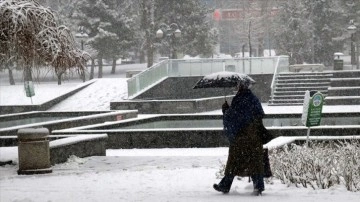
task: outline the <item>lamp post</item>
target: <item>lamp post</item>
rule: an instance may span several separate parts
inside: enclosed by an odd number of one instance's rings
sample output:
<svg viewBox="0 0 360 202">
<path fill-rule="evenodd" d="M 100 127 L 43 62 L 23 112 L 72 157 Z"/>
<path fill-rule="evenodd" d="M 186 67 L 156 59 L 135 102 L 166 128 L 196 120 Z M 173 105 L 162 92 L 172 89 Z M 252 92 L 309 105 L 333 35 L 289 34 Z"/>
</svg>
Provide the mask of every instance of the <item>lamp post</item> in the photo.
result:
<svg viewBox="0 0 360 202">
<path fill-rule="evenodd" d="M 81 41 L 81 50 L 84 50 L 84 39 L 88 38 L 88 34 L 84 31 L 84 27 L 82 26 L 79 27 L 79 32 L 75 34 L 75 37 L 80 39 Z"/>
<path fill-rule="evenodd" d="M 84 31 L 84 27 L 82 26 L 80 26 L 78 30 L 79 30 L 79 32 L 75 34 L 75 37 L 80 39 L 81 43 L 81 50 L 84 51 L 84 39 L 88 38 L 88 34 Z M 81 75 L 80 75 L 83 81 L 84 83 L 86 79 L 85 78 L 85 74 L 84 70 L 80 72 Z"/>
<path fill-rule="evenodd" d="M 352 21 L 351 19 L 350 24 L 347 29 L 351 35 L 351 50 L 350 48 L 351 54 L 351 65 L 354 66 L 356 65 L 356 69 L 359 69 L 359 47 L 357 43 L 356 38 L 357 27 L 355 25 L 353 19 Z"/>
<path fill-rule="evenodd" d="M 168 40 L 170 49 L 169 52 L 169 58 L 173 59 L 177 59 L 176 50 L 174 44 L 174 42 L 176 38 L 180 38 L 181 34 L 181 32 L 178 25 L 175 23 L 168 25 L 164 23 L 160 25 L 160 29 L 156 32 L 156 38 L 162 39 L 160 38 L 166 37 Z"/>
</svg>

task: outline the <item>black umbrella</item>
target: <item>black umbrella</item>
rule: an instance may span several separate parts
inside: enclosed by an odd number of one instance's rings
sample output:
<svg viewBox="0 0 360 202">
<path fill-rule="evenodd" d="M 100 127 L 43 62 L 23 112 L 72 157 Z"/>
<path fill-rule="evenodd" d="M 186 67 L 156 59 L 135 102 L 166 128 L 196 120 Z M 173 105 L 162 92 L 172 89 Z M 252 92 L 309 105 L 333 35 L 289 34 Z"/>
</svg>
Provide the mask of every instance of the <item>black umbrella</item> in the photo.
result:
<svg viewBox="0 0 360 202">
<path fill-rule="evenodd" d="M 204 88 L 228 88 L 235 87 L 239 84 L 247 87 L 249 89 L 250 85 L 255 83 L 255 81 L 249 76 L 248 75 L 235 72 L 221 71 L 223 72 L 218 72 L 210 74 L 205 76 L 197 82 L 193 88 L 193 89 Z M 225 97 L 226 99 L 226 94 Z"/>
</svg>

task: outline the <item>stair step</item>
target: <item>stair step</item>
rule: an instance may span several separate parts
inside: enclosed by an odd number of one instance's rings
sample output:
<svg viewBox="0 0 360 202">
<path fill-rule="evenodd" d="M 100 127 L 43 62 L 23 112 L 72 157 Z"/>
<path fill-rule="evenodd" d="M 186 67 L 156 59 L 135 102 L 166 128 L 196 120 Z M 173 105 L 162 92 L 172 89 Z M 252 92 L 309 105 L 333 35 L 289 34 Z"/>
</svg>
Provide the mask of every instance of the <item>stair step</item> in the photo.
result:
<svg viewBox="0 0 360 202">
<path fill-rule="evenodd" d="M 302 95 L 290 96 L 286 95 L 284 96 L 273 96 L 273 100 L 293 100 L 300 99 L 304 99 L 304 96 Z"/>
<path fill-rule="evenodd" d="M 269 106 L 296 106 L 303 105 L 303 103 L 268 103 Z"/>
<path fill-rule="evenodd" d="M 303 99 L 305 95 L 305 93 L 303 94 L 275 94 L 273 95 L 273 99 L 296 99 L 298 98 Z M 327 94 L 323 94 L 325 93 L 321 94 L 325 97 L 327 97 Z"/>
<path fill-rule="evenodd" d="M 290 99 L 295 98 L 302 98 L 306 95 L 294 94 L 290 94 L 292 95 L 287 94 L 283 94 L 281 95 L 274 95 L 274 97 L 279 98 L 292 98 Z"/>
<path fill-rule="evenodd" d="M 306 92 L 297 91 L 299 92 L 295 92 L 289 91 L 291 92 L 274 92 L 273 96 L 273 100 L 274 98 L 289 97 L 289 98 L 294 97 L 294 98 L 297 97 L 304 97 L 305 93 Z M 324 97 L 328 96 L 327 92 L 320 92 L 322 93 Z"/>
<path fill-rule="evenodd" d="M 277 78 L 276 81 L 276 82 L 280 83 L 278 82 L 285 83 L 293 83 L 295 82 L 300 83 L 317 82 L 326 82 L 330 83 L 331 79 L 327 78 L 322 78 L 306 79 L 281 79 Z"/>
<path fill-rule="evenodd" d="M 305 92 L 308 90 L 313 91 L 318 91 L 322 93 L 326 99 L 325 104 L 350 104 L 348 105 L 360 104 L 360 79 L 356 74 L 348 77 L 343 75 L 342 74 L 340 79 L 338 73 L 326 72 L 302 72 L 300 73 L 284 72 L 277 75 L 275 79 L 275 83 L 273 95 L 269 98 L 268 106 L 296 106 L 303 105 Z M 337 78 L 333 78 L 335 74 Z"/>
<path fill-rule="evenodd" d="M 286 87 L 276 88 L 276 90 L 277 92 L 282 91 L 303 91 L 305 92 L 306 90 L 313 91 L 327 91 L 328 87 L 328 86 L 312 87 L 311 86 L 307 87 L 300 86 L 298 87 Z"/>
<path fill-rule="evenodd" d="M 285 94 L 283 93 L 287 94 L 285 93 L 294 94 L 298 94 L 300 93 L 305 94 L 306 90 L 295 90 L 289 91 L 283 90 L 279 91 L 278 89 L 274 91 L 274 93 L 278 93 Z M 328 92 L 327 88 L 326 90 L 317 90 L 322 93 L 326 93 Z"/>
<path fill-rule="evenodd" d="M 293 78 L 297 79 L 312 78 L 332 78 L 333 75 L 278 75 L 277 78 L 284 78 L 295 79 Z"/>
<path fill-rule="evenodd" d="M 304 98 L 300 99 L 281 99 L 271 100 L 274 102 L 303 102 Z"/>
<path fill-rule="evenodd" d="M 316 83 L 312 82 L 313 83 L 276 83 L 276 86 L 294 86 L 292 85 L 300 86 L 304 86 L 313 85 L 311 86 L 318 85 L 325 86 L 329 87 L 330 86 L 330 82 L 320 82 Z"/>
<path fill-rule="evenodd" d="M 347 86 L 345 87 L 329 87 L 329 91 L 330 89 L 333 90 L 356 90 L 356 89 L 360 90 L 360 86 Z"/>
<path fill-rule="evenodd" d="M 292 72 L 282 72 L 277 75 L 286 75 L 301 76 L 317 75 L 323 76 L 321 75 L 329 75 L 333 76 L 333 73 L 325 72 L 300 72 L 296 73 Z"/>
</svg>

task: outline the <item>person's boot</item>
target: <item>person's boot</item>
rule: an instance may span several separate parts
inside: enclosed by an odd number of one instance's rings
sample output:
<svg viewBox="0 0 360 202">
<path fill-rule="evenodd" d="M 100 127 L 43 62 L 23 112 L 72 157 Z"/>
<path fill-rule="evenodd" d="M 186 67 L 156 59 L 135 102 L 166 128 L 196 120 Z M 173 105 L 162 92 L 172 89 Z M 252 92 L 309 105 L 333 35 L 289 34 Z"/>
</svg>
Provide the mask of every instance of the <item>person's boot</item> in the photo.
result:
<svg viewBox="0 0 360 202">
<path fill-rule="evenodd" d="M 225 193 L 228 193 L 231 187 L 233 180 L 235 176 L 233 175 L 225 175 L 222 180 L 221 180 L 219 184 L 215 184 L 214 183 L 213 188 L 217 191 Z"/>
<path fill-rule="evenodd" d="M 252 194 L 252 195 L 257 196 L 263 195 L 262 194 L 262 190 L 256 189 L 255 188 Z"/>
<path fill-rule="evenodd" d="M 251 178 L 253 182 L 254 190 L 252 194 L 253 195 L 258 196 L 262 195 L 262 193 L 265 189 L 264 184 L 263 175 L 254 175 L 252 176 L 251 177 Z"/>
<path fill-rule="evenodd" d="M 221 192 L 225 194 L 229 192 L 229 189 L 223 187 L 217 184 L 214 184 L 213 187 L 215 190 Z"/>
</svg>

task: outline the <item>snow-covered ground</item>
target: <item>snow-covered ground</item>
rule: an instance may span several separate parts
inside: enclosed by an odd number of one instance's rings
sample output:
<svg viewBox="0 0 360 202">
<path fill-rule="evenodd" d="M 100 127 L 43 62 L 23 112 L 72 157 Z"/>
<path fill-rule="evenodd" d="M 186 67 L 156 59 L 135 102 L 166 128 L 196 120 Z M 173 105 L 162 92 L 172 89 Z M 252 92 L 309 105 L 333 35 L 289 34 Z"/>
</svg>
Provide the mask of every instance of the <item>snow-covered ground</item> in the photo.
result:
<svg viewBox="0 0 360 202">
<path fill-rule="evenodd" d="M 51 174 L 47 174 L 27 176 L 16 175 L 17 165 L 9 165 L 0 167 L 0 201 L 5 202 L 11 201 L 24 202 L 57 202 L 120 201 L 229 201 L 257 201 L 276 202 L 280 201 L 295 202 L 335 202 L 343 201 L 356 202 L 359 198 L 359 193 L 346 191 L 344 187 L 337 187 L 325 190 L 315 190 L 308 188 L 289 186 L 281 184 L 279 180 L 274 179 L 265 185 L 266 189 L 262 196 L 252 196 L 252 184 L 248 182 L 248 177 L 235 181 L 229 194 L 222 194 L 213 190 L 212 185 L 220 181 L 215 177 L 220 167 L 220 161 L 226 162 L 227 148 L 195 148 L 191 149 L 151 149 L 107 150 L 107 157 L 94 157 L 84 158 L 70 157 L 67 163 L 55 165 Z"/>
<path fill-rule="evenodd" d="M 295 187 L 281 184 L 279 180 L 273 179 L 270 184 L 266 184 L 266 190 L 261 197 L 251 196 L 252 187 L 247 178 L 235 181 L 229 194 L 222 194 L 213 190 L 212 185 L 220 181 L 216 177 L 216 173 L 220 168 L 220 161 L 224 163 L 227 157 L 227 148 L 155 149 L 129 149 L 107 150 L 107 156 L 101 157 L 78 158 L 73 156 L 65 163 L 53 166 L 53 172 L 49 174 L 22 176 L 17 175 L 18 166 L 14 148 L 0 148 L 0 158 L 13 155 L 14 165 L 0 166 L 0 202 L 43 202 L 50 202 L 127 201 L 256 201 L 276 202 L 280 201 L 295 202 L 305 201 L 310 202 L 338 202 L 359 201 L 360 193 L 346 191 L 344 187 L 336 187 L 325 190 L 314 190 L 310 188 Z M 127 96 L 126 78 L 104 78 L 97 81 L 92 85 L 55 106 L 50 110 L 100 110 L 109 109 L 109 102 L 113 100 L 120 100 Z M 60 86 L 49 83 L 36 85 L 36 95 L 32 101 L 41 103 L 82 84 L 73 82 Z M 21 85 L 12 86 L 0 85 L 0 105 L 29 104 L 29 100 L 25 96 Z M 265 113 L 298 113 L 302 112 L 302 107 L 271 107 L 264 104 Z M 323 112 L 352 111 L 360 111 L 360 106 L 325 106 Z M 208 113 L 221 113 L 220 110 Z"/>
</svg>

